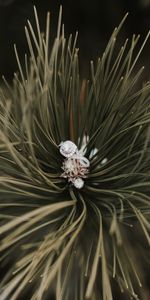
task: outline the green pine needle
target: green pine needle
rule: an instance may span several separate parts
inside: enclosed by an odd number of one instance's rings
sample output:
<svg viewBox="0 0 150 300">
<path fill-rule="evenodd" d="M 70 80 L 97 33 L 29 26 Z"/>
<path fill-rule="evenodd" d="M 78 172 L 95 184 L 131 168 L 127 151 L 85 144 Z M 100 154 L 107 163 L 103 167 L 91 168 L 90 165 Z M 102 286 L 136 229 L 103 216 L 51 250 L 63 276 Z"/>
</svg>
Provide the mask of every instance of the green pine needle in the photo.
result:
<svg viewBox="0 0 150 300">
<path fill-rule="evenodd" d="M 0 299 L 21 299 L 23 293 L 32 290 L 31 300 L 38 300 L 49 299 L 53 290 L 57 300 L 116 300 L 113 290 L 115 281 L 128 299 L 139 299 L 141 292 L 138 286 L 142 286 L 142 265 L 139 261 L 139 257 L 146 258 L 149 263 L 149 254 L 144 255 L 144 242 L 138 246 L 136 234 L 142 230 L 141 236 L 150 244 L 150 225 L 149 221 L 150 207 L 150 83 L 145 83 L 140 90 L 137 83 L 143 71 L 143 67 L 135 73 L 135 67 L 138 59 L 149 36 L 149 32 L 138 54 L 135 50 L 139 40 L 139 36 L 133 36 L 131 44 L 127 39 L 117 54 L 115 46 L 117 37 L 126 17 L 122 21 L 119 27 L 114 30 L 104 54 L 98 61 L 96 67 L 91 61 L 91 78 L 87 81 L 82 81 L 79 74 L 78 51 L 76 47 L 76 37 L 66 40 L 61 22 L 62 8 L 59 16 L 57 36 L 50 52 L 49 37 L 50 17 L 48 13 L 45 35 L 41 34 L 37 13 L 35 8 L 36 33 L 29 22 L 25 30 L 30 53 L 30 57 L 25 56 L 25 69 L 21 65 L 15 45 L 15 52 L 19 69 L 19 75 L 15 74 L 13 88 L 6 83 L 6 90 L 0 92 L 0 204 L 1 226 L 0 232 L 2 237 L 0 247 L 1 253 L 1 266 L 8 269 L 0 285 Z M 90 170 L 83 189 L 77 190 L 61 177 L 62 156 L 59 151 L 60 141 L 71 140 L 80 148 L 85 137 L 89 138 L 86 147 L 86 156 L 90 161 Z M 98 152 L 91 158 L 91 151 L 96 148 Z"/>
</svg>

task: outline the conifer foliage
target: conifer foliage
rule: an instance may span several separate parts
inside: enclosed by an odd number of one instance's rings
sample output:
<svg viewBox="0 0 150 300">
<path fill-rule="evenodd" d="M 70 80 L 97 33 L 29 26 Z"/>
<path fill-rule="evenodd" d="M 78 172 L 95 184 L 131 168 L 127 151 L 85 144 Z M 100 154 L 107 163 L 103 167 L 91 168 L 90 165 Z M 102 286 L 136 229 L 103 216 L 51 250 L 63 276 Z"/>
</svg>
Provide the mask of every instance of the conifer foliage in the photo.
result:
<svg viewBox="0 0 150 300">
<path fill-rule="evenodd" d="M 52 290 L 58 300 L 109 300 L 116 299 L 113 293 L 113 285 L 117 286 L 126 295 L 127 299 L 139 299 L 142 282 L 142 273 L 139 258 L 149 260 L 148 254 L 145 255 L 144 243 L 150 244 L 149 232 L 150 228 L 149 218 L 150 208 L 150 84 L 146 83 L 139 89 L 137 84 L 144 68 L 135 71 L 135 66 L 149 35 L 149 33 L 139 51 L 135 50 L 139 40 L 139 36 L 134 36 L 130 42 L 126 40 L 118 53 L 115 47 L 116 39 L 124 21 L 114 31 L 103 55 L 98 61 L 96 66 L 91 61 L 91 78 L 83 81 L 80 75 L 78 59 L 78 50 L 76 46 L 76 37 L 65 40 L 64 27 L 61 23 L 61 8 L 60 11 L 57 35 L 52 48 L 49 46 L 50 32 L 50 15 L 48 14 L 45 34 L 41 33 L 37 13 L 35 9 L 36 31 L 29 22 L 25 31 L 30 53 L 30 57 L 25 56 L 25 64 L 22 68 L 16 46 L 15 51 L 19 69 L 19 75 L 15 74 L 13 86 L 9 86 L 5 80 L 6 88 L 0 92 L 0 189 L 1 241 L 0 245 L 2 269 L 7 270 L 0 284 L 0 300 L 9 299 L 13 300 L 20 299 L 24 293 L 33 290 L 30 299 L 35 300 L 50 299 Z M 64 159 L 60 152 L 60 143 L 68 140 L 72 141 L 79 149 L 84 148 L 84 157 L 91 163 L 82 189 L 78 189 L 62 176 L 62 167 Z M 143 243 L 137 243 L 137 229 L 142 237 Z"/>
</svg>

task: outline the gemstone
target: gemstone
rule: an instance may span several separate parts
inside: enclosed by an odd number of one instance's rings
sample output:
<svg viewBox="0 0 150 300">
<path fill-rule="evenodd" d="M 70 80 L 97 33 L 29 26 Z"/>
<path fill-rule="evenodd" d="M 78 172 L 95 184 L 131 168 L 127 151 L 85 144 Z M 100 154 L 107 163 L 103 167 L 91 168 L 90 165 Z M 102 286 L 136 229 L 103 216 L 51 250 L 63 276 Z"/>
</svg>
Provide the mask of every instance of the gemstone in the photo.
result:
<svg viewBox="0 0 150 300">
<path fill-rule="evenodd" d="M 83 157 L 80 158 L 80 164 L 84 167 L 88 168 L 90 166 L 90 162 L 89 161 L 87 158 L 83 156 Z"/>
<path fill-rule="evenodd" d="M 67 140 L 69 141 L 62 142 L 60 145 L 60 152 L 64 157 L 68 158 L 72 156 L 76 151 L 77 150 L 77 146 L 71 141 Z"/>
<path fill-rule="evenodd" d="M 73 184 L 77 189 L 81 189 L 84 185 L 84 181 L 80 178 L 76 178 L 73 182 Z"/>
<path fill-rule="evenodd" d="M 89 170 L 88 170 L 90 165 L 90 161 L 85 157 L 81 151 L 79 151 L 77 147 L 72 141 L 68 140 L 67 141 L 61 142 L 60 146 L 59 144 L 60 149 L 60 153 L 65 157 L 62 166 L 63 172 L 60 177 L 67 178 L 67 179 L 70 184 L 70 182 L 78 189 L 79 189 L 83 188 L 84 184 L 84 182 L 83 178 L 84 178 L 88 177 L 85 175 L 87 174 Z"/>
</svg>

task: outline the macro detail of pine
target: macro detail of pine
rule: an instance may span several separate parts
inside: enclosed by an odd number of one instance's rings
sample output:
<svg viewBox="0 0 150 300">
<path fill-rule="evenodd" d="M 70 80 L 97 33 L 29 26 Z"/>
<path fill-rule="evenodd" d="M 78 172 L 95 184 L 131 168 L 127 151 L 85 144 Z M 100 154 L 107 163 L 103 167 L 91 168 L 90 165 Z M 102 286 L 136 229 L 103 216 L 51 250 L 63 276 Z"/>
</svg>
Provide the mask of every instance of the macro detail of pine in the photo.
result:
<svg viewBox="0 0 150 300">
<path fill-rule="evenodd" d="M 131 41 L 126 40 L 120 50 L 116 51 L 116 39 L 127 16 L 113 33 L 103 55 L 95 65 L 91 61 L 91 77 L 87 80 L 80 78 L 80 74 L 76 44 L 77 37 L 66 40 L 61 20 L 62 8 L 59 17 L 57 35 L 52 48 L 49 46 L 50 30 L 50 14 L 48 13 L 45 34 L 41 33 L 36 9 L 35 8 L 36 31 L 29 22 L 25 30 L 31 57 L 25 56 L 25 66 L 21 66 L 16 45 L 15 52 L 20 74 L 15 74 L 13 86 L 9 86 L 4 78 L 5 88 L 0 90 L 0 193 L 1 241 L 0 245 L 2 269 L 7 271 L 0 283 L 0 300 L 22 300 L 24 294 L 32 291 L 31 300 L 50 299 L 53 292 L 57 300 L 118 300 L 114 293 L 114 286 L 123 293 L 120 299 L 144 299 L 144 286 L 143 263 L 149 264 L 150 226 L 149 220 L 150 208 L 150 83 L 144 83 L 140 90 L 138 83 L 144 68 L 136 69 L 137 61 L 149 36 L 145 38 L 143 45 L 136 51 L 140 36 L 133 36 Z M 90 162 L 90 167 L 81 190 L 77 189 L 61 176 L 63 159 L 59 150 L 60 142 L 69 140 L 73 141 L 79 149 L 85 144 L 85 156 Z"/>
</svg>

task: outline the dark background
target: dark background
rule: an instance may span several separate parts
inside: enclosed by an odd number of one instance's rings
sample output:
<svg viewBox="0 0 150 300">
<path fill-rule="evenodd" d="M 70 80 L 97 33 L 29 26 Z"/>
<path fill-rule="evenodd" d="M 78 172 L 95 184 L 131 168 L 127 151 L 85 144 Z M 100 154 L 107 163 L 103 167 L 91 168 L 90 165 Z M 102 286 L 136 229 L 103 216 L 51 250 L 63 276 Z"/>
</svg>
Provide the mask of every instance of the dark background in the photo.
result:
<svg viewBox="0 0 150 300">
<path fill-rule="evenodd" d="M 29 19 L 33 22 L 33 5 L 36 5 L 38 12 L 42 30 L 44 30 L 46 11 L 51 10 L 51 32 L 53 37 L 57 27 L 57 21 L 60 4 L 63 4 L 63 21 L 65 24 L 65 30 L 66 34 L 73 33 L 77 30 L 79 31 L 78 45 L 80 49 L 80 65 L 84 75 L 85 74 L 89 65 L 89 60 L 93 59 L 94 60 L 102 53 L 115 26 L 119 24 L 126 12 L 129 12 L 129 16 L 122 32 L 122 38 L 131 37 L 133 33 L 140 33 L 143 40 L 150 27 L 150 0 L 103 0 L 105 1 L 95 0 L 90 1 L 84 0 L 66 0 L 62 1 L 54 0 L 36 0 L 32 1 L 26 0 L 0 0 L 0 77 L 4 74 L 7 79 L 12 79 L 12 75 L 17 68 L 13 47 L 14 42 L 16 43 L 18 48 L 20 57 L 23 58 L 27 48 L 24 32 L 24 25 L 26 24 L 26 20 Z M 147 44 L 142 57 L 143 62 L 149 67 L 149 48 Z"/>
<path fill-rule="evenodd" d="M 27 19 L 30 19 L 31 23 L 34 23 L 33 5 L 36 5 L 41 25 L 43 31 L 45 27 L 45 20 L 47 11 L 51 10 L 51 29 L 52 39 L 54 38 L 57 27 L 57 23 L 60 5 L 63 4 L 63 21 L 65 25 L 65 31 L 68 36 L 71 33 L 75 34 L 77 29 L 79 32 L 78 45 L 80 49 L 80 66 L 83 76 L 86 76 L 90 60 L 96 60 L 103 52 L 114 27 L 118 25 L 126 12 L 130 12 L 122 31 L 121 38 L 123 40 L 127 37 L 132 38 L 133 33 L 140 34 L 143 41 L 150 28 L 150 0 L 106 0 L 102 1 L 98 0 L 66 0 L 62 1 L 54 0 L 36 0 L 32 1 L 26 0 L 0 0 L 0 79 L 3 74 L 7 79 L 11 81 L 13 77 L 13 73 L 17 70 L 17 66 L 13 48 L 15 42 L 19 51 L 19 56 L 23 61 L 25 52 L 27 52 L 27 46 L 24 31 L 24 26 L 26 25 Z M 139 63 L 147 65 L 146 75 L 149 80 L 150 74 L 150 44 L 148 41 Z M 149 270 L 148 271 L 145 266 L 145 276 L 146 286 L 149 287 Z M 149 299 L 149 293 L 146 287 L 142 300 Z M 123 294 L 120 299 L 118 295 L 115 298 L 123 300 Z"/>
</svg>

